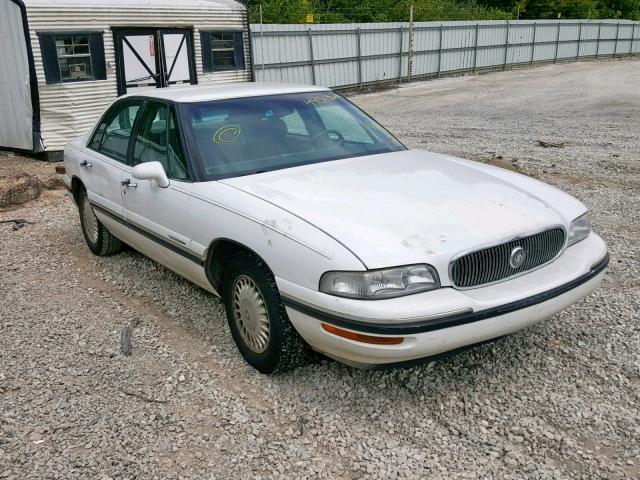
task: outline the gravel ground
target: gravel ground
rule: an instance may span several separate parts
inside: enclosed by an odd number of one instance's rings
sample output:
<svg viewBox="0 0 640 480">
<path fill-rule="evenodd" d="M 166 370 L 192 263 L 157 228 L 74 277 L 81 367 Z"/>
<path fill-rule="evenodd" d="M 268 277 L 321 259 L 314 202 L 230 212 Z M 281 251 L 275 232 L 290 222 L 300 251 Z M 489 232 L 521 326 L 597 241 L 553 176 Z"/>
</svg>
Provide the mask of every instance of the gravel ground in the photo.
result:
<svg viewBox="0 0 640 480">
<path fill-rule="evenodd" d="M 109 258 L 93 257 L 83 243 L 75 206 L 59 191 L 0 215 L 0 219 L 23 217 L 35 223 L 17 231 L 0 224 L 0 478 L 23 479 L 226 478 L 431 478 L 595 479 L 640 478 L 640 286 L 638 275 L 640 263 L 640 61 L 623 60 L 561 65 L 412 84 L 400 89 L 353 97 L 409 145 L 495 163 L 531 174 L 571 192 L 592 207 L 594 227 L 608 242 L 613 260 L 602 287 L 586 300 L 549 320 L 497 342 L 416 367 L 379 372 L 359 371 L 326 359 L 281 376 L 264 377 L 245 365 L 231 340 L 220 301 L 131 250 Z M 131 356 L 119 354 L 120 332 L 127 324 L 133 328 Z M 564 148 L 542 148 L 536 140 L 568 143 Z M 22 160 L 28 171 L 34 161 Z"/>
</svg>

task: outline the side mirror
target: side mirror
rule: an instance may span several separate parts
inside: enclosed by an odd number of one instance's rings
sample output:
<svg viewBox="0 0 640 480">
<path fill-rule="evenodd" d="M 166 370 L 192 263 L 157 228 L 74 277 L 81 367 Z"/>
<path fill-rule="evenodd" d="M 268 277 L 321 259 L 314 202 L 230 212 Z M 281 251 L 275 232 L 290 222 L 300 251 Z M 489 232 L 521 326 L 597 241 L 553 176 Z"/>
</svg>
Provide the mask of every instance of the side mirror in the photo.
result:
<svg viewBox="0 0 640 480">
<path fill-rule="evenodd" d="M 136 165 L 132 170 L 132 176 L 139 180 L 155 180 L 158 186 L 166 189 L 170 183 L 165 171 L 161 163 L 157 161 L 147 162 Z"/>
</svg>

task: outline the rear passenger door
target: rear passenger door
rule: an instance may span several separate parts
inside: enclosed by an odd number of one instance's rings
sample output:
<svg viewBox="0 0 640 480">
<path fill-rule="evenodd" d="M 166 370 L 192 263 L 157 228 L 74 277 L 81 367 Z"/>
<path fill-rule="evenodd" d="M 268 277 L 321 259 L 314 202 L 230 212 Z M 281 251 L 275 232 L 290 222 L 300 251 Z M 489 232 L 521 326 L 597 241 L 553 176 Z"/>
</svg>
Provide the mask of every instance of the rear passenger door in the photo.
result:
<svg viewBox="0 0 640 480">
<path fill-rule="evenodd" d="M 80 165 L 82 174 L 81 178 L 87 190 L 89 198 L 98 214 L 102 213 L 122 219 L 124 214 L 124 208 L 121 182 L 122 176 L 131 170 L 128 164 L 128 151 L 130 136 L 138 114 L 144 102 L 140 99 L 127 99 L 115 103 L 103 116 L 87 145 L 86 156 Z"/>
<path fill-rule="evenodd" d="M 192 176 L 187 160 L 173 105 L 157 101 L 148 101 L 137 123 L 132 138 L 131 150 L 133 167 L 142 163 L 156 161 L 162 164 L 171 183 L 168 188 L 159 187 L 154 180 L 138 180 L 129 175 L 123 177 L 123 194 L 127 226 L 136 233 L 134 242 L 136 247 L 152 258 L 199 283 L 191 273 L 194 266 L 201 267 L 200 257 L 191 252 L 191 236 L 189 218 L 189 205 L 192 182 Z"/>
</svg>

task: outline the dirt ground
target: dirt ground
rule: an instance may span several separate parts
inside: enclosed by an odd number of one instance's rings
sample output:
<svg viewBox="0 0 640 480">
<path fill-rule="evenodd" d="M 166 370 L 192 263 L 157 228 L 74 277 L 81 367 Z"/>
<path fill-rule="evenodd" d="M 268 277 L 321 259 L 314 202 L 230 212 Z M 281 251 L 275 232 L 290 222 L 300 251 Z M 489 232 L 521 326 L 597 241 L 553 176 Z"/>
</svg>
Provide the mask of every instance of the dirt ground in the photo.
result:
<svg viewBox="0 0 640 480">
<path fill-rule="evenodd" d="M 356 370 L 326 359 L 280 376 L 262 376 L 245 364 L 232 343 L 220 301 L 130 249 L 111 257 L 97 258 L 85 247 L 75 206 L 62 190 L 46 190 L 37 200 L 0 209 L 0 220 L 20 218 L 33 222 L 17 230 L 0 223 L 0 479 L 126 479 L 353 478 L 640 479 L 640 59 L 565 64 L 418 83 L 352 98 L 410 146 L 498 164 L 533 176 L 571 192 L 591 208 L 594 228 L 607 241 L 613 258 L 602 287 L 581 303 L 544 322 L 494 343 L 411 368 L 376 372 Z M 0 189 L 20 171 L 45 180 L 55 175 L 54 166 L 28 159 L 0 156 Z M 125 325 L 133 328 L 131 356 L 120 354 L 120 334 Z M 563 146 L 540 146 L 538 139 Z"/>
</svg>

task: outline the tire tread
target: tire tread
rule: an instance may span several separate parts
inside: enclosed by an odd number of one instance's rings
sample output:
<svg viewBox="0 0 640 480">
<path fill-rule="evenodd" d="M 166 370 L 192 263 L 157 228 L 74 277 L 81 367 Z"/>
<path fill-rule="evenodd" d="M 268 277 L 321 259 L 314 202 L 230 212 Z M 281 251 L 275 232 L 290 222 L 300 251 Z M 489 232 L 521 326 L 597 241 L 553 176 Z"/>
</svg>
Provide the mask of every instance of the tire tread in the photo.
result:
<svg viewBox="0 0 640 480">
<path fill-rule="evenodd" d="M 83 234 L 86 242 L 90 249 L 95 255 L 102 256 L 107 256 L 112 255 L 121 251 L 123 247 L 122 242 L 117 238 L 97 219 L 98 225 L 98 235 L 96 243 L 92 244 L 86 235 L 84 225 L 82 224 L 83 220 L 82 210 L 84 203 L 84 197 L 87 195 L 86 190 L 83 186 L 78 195 L 78 206 Z"/>
<path fill-rule="evenodd" d="M 282 373 L 296 368 L 306 364 L 312 355 L 311 349 L 297 331 L 290 321 L 272 273 L 264 261 L 256 255 L 245 251 L 240 251 L 231 256 L 228 271 L 233 270 L 235 266 L 245 264 L 249 262 L 255 266 L 263 277 L 270 292 L 262 292 L 266 302 L 272 296 L 277 303 L 276 307 L 279 316 L 278 321 L 281 328 L 281 339 L 280 346 L 277 351 L 275 361 L 269 364 L 266 368 L 253 364 L 253 366 L 263 373 Z M 230 326 L 234 321 L 232 312 L 226 295 L 224 295 L 228 319 Z M 224 284 L 227 289 L 230 283 L 227 277 Z M 244 356 L 250 364 L 252 362 Z"/>
</svg>

